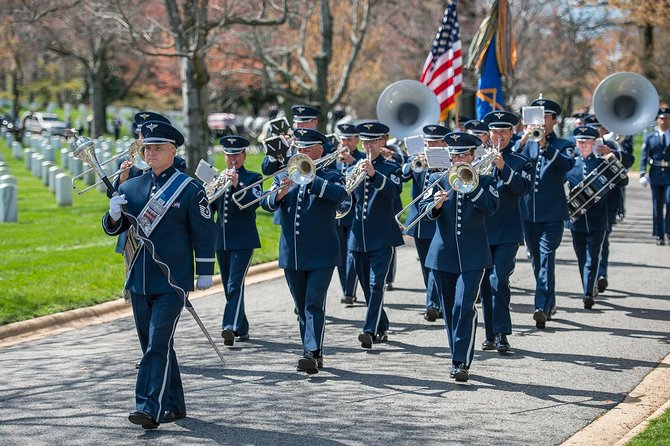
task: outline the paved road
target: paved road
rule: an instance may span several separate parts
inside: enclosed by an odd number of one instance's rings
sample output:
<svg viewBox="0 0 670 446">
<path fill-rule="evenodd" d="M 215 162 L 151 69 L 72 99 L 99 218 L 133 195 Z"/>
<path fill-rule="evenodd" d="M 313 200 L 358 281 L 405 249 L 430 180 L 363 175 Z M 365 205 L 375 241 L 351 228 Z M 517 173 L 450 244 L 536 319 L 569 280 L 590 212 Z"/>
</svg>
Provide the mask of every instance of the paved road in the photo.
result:
<svg viewBox="0 0 670 446">
<path fill-rule="evenodd" d="M 326 369 L 311 378 L 294 370 L 301 349 L 290 297 L 283 278 L 247 287 L 247 294 L 252 341 L 224 350 L 229 365 L 224 369 L 186 312 L 179 326 L 176 346 L 182 370 L 189 417 L 154 431 L 144 431 L 126 421 L 127 413 L 133 409 L 134 366 L 139 350 L 131 317 L 0 349 L 0 443 L 5 444 L 197 444 L 294 445 L 307 443 L 325 445 L 451 444 L 556 445 L 618 403 L 670 350 L 670 300 L 668 296 L 670 246 L 656 247 L 650 234 L 650 195 L 633 181 L 629 189 L 628 218 L 616 228 L 613 238 L 610 289 L 598 299 L 593 311 L 582 310 L 579 277 L 568 231 L 558 254 L 558 314 L 545 331 L 537 331 L 532 320 L 534 279 L 524 251 L 520 250 L 513 285 L 513 353 L 506 356 L 477 349 L 468 384 L 456 384 L 448 376 L 450 360 L 443 323 L 429 323 L 422 320 L 423 295 L 416 255 L 411 245 L 399 249 L 397 290 L 386 294 L 386 306 L 391 322 L 390 342 L 365 352 L 357 341 L 365 307 L 343 308 L 337 286 L 331 286 L 326 337 Z M 196 308 L 212 332 L 218 334 L 223 297 L 219 292 L 195 301 Z M 480 322 L 477 347 L 484 337 Z"/>
</svg>

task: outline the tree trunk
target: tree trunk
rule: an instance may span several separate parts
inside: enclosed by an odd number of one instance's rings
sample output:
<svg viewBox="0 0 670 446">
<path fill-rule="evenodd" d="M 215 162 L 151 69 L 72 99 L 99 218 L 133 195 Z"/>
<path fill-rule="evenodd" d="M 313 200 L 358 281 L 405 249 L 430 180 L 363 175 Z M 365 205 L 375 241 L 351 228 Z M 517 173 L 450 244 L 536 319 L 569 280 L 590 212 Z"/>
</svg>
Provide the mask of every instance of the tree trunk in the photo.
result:
<svg viewBox="0 0 670 446">
<path fill-rule="evenodd" d="M 93 115 L 93 120 L 91 132 L 91 137 L 96 138 L 100 136 L 103 136 L 106 130 L 106 115 L 105 92 L 104 75 L 103 70 L 100 68 L 96 70 L 89 69 L 89 78 L 91 107 Z"/>
<path fill-rule="evenodd" d="M 185 144 L 187 161 L 187 170 L 189 174 L 193 174 L 201 158 L 207 160 L 209 137 L 207 122 L 208 76 L 204 58 L 197 56 L 193 58 L 181 58 L 181 78 L 183 105 L 184 125 L 188 139 Z"/>
<path fill-rule="evenodd" d="M 646 78 L 653 82 L 656 78 L 656 70 L 654 62 L 654 25 L 647 23 L 641 27 L 643 39 L 643 46 L 641 58 L 641 67 Z"/>
<path fill-rule="evenodd" d="M 13 119 L 12 123 L 15 124 L 16 120 L 18 119 L 21 107 L 20 98 L 20 93 L 22 89 L 23 85 L 22 66 L 21 61 L 19 56 L 15 54 L 14 58 L 15 68 L 12 72 L 12 119 Z"/>
<path fill-rule="evenodd" d="M 332 55 L 332 41 L 333 37 L 332 22 L 332 17 L 329 7 L 329 0 L 321 0 L 321 30 L 322 34 L 321 49 L 320 53 L 315 57 L 316 71 L 316 87 L 313 91 L 315 97 L 313 98 L 318 104 L 321 111 L 322 120 L 320 118 L 318 128 L 324 135 L 327 131 L 328 115 L 330 109 L 330 105 L 328 95 L 328 73 Z"/>
</svg>

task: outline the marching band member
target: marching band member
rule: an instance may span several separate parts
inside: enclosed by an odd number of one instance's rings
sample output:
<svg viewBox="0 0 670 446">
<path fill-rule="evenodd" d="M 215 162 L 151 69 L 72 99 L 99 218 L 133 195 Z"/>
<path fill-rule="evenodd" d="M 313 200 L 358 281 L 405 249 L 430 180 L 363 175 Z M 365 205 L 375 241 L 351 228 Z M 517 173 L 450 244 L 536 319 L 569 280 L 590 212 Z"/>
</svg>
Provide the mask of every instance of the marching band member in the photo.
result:
<svg viewBox="0 0 670 446">
<path fill-rule="evenodd" d="M 629 182 L 627 176 L 626 179 L 621 181 L 612 189 L 608 192 L 606 197 L 608 218 L 606 231 L 600 255 L 597 284 L 598 293 L 604 292 L 608 285 L 609 243 L 609 238 L 614 226 L 617 222 L 617 217 L 621 208 L 622 202 L 623 186 Z M 634 161 L 634 156 L 623 151 L 621 144 L 614 140 L 606 140 L 605 136 L 610 132 L 601 125 L 595 115 L 586 115 L 583 119 L 584 125 L 590 126 L 597 130 L 600 138 L 605 141 L 597 149 L 600 155 L 605 155 L 608 153 L 614 153 L 617 158 L 625 166 L 626 164 L 630 167 Z"/>
<path fill-rule="evenodd" d="M 407 159 L 407 156 L 399 146 L 397 139 L 393 138 L 388 140 L 382 149 L 380 155 L 387 160 L 393 161 L 402 166 Z M 392 251 L 391 262 L 388 273 L 385 280 L 385 291 L 392 291 L 394 288 L 393 284 L 395 280 L 397 265 L 396 247 L 392 247 Z M 403 207 L 400 195 L 398 195 L 394 200 L 394 209 L 397 213 L 401 211 Z M 401 194 L 402 192 L 402 182 L 401 184 Z"/>
<path fill-rule="evenodd" d="M 423 319 L 434 323 L 441 315 L 440 310 L 441 306 L 435 283 L 431 270 L 425 266 L 426 256 L 435 231 L 435 221 L 427 219 L 423 219 L 405 233 L 414 238 L 415 245 L 426 288 L 426 312 Z M 424 194 L 429 187 L 429 181 L 430 173 L 427 167 L 425 156 L 422 154 L 417 156 L 422 158 L 424 168 L 419 171 L 412 170 L 413 157 L 402 166 L 402 177 L 404 181 L 413 180 L 411 195 L 412 200 L 419 196 Z M 444 138 L 449 132 L 448 128 L 438 125 L 429 125 L 422 128 L 423 136 L 426 147 L 444 147 Z M 418 201 L 409 208 L 405 224 L 407 226 L 419 216 Z"/>
<path fill-rule="evenodd" d="M 477 136 L 480 140 L 482 145 L 483 144 L 486 146 L 490 145 L 489 130 L 487 126 L 483 121 L 473 120 L 468 120 L 464 125 L 465 131 L 470 134 Z"/>
<path fill-rule="evenodd" d="M 379 122 L 365 122 L 355 127 L 366 153 L 366 159 L 360 162 L 366 173 L 366 179 L 354 190 L 355 198 L 355 214 L 349 239 L 349 250 L 353 253 L 357 275 L 364 293 L 367 309 L 363 329 L 358 338 L 363 348 L 370 349 L 374 342 L 387 342 L 389 322 L 383 307 L 383 301 L 385 281 L 390 267 L 393 248 L 403 244 L 402 234 L 394 219 L 395 213 L 394 201 L 401 193 L 401 168 L 399 164 L 380 155 L 388 139 L 389 127 Z"/>
<path fill-rule="evenodd" d="M 598 200 L 584 214 L 579 216 L 575 221 L 568 221 L 567 227 L 571 230 L 574 250 L 576 254 L 583 287 L 583 304 L 585 309 L 591 309 L 594 304 L 594 298 L 597 294 L 596 285 L 599 259 L 608 224 L 608 200 Z M 590 126 L 579 126 L 573 131 L 578 151 L 574 167 L 567 173 L 566 178 L 571 187 L 575 187 L 592 171 L 597 169 L 605 160 L 593 154 L 594 142 L 599 136 L 598 130 Z M 607 156 L 615 156 L 611 152 Z"/>
<path fill-rule="evenodd" d="M 162 422 L 169 422 L 187 416 L 178 363 L 173 347 L 176 326 L 185 303 L 184 295 L 193 289 L 194 263 L 198 289 L 211 288 L 214 269 L 214 239 L 216 230 L 204 189 L 190 177 L 175 170 L 174 159 L 177 149 L 184 141 L 182 134 L 172 126 L 163 122 L 149 121 L 141 126 L 144 148 L 144 157 L 151 169 L 151 173 L 130 179 L 120 186 L 119 194 L 111 198 L 109 211 L 102 219 L 103 230 L 110 235 L 116 235 L 131 228 L 131 220 L 122 211 L 122 206 L 140 222 L 141 230 L 155 246 L 157 257 L 167 265 L 167 274 L 159 267 L 144 243 L 130 256 L 132 261 L 125 287 L 130 293 L 136 328 L 143 352 L 136 383 L 136 410 L 129 414 L 130 422 L 152 430 Z"/>
<path fill-rule="evenodd" d="M 492 160 L 494 168 L 492 173 L 499 196 L 500 205 L 496 213 L 486 217 L 486 231 L 494 267 L 487 269 L 481 288 L 481 297 L 486 337 L 482 346 L 483 350 L 497 350 L 502 353 L 512 350 L 506 337 L 512 333 L 512 324 L 510 312 L 511 293 L 509 279 L 514 270 L 516 255 L 519 245 L 523 243 L 523 232 L 519 204 L 521 197 L 530 191 L 532 166 L 528 158 L 512 151 L 513 126 L 518 123 L 518 118 L 514 113 L 503 111 L 494 111 L 487 114 L 483 120 L 490 130 L 490 138 L 495 155 Z"/>
<path fill-rule="evenodd" d="M 653 209 L 653 235 L 655 236 L 657 245 L 666 245 L 666 237 L 670 243 L 670 107 L 661 107 L 657 115 L 657 130 L 646 137 L 642 149 L 640 168 L 640 182 L 644 187 L 651 186 Z M 647 164 L 649 168 L 647 177 Z"/>
<path fill-rule="evenodd" d="M 340 282 L 343 292 L 343 297 L 340 302 L 349 305 L 353 305 L 357 300 L 356 295 L 357 279 L 353 254 L 348 251 L 348 239 L 355 212 L 349 212 L 343 217 L 336 220 L 336 227 L 340 244 L 340 252 L 342 264 L 337 267 Z M 342 145 L 348 148 L 340 154 L 340 160 L 337 161 L 336 168 L 343 173 L 350 168 L 360 160 L 365 158 L 365 154 L 358 150 L 359 137 L 355 130 L 355 125 L 351 124 L 339 124 L 337 127 L 340 140 Z M 350 198 L 354 199 L 353 194 Z"/>
<path fill-rule="evenodd" d="M 480 174 L 478 184 L 470 193 L 461 193 L 451 188 L 446 177 L 437 182 L 440 173 L 432 173 L 430 182 L 440 189 L 431 188 L 420 202 L 419 209 L 423 214 L 431 203 L 435 206 L 427 217 L 436 221 L 436 231 L 427 255 L 426 266 L 432 270 L 441 301 L 452 358 L 451 378 L 463 383 L 469 379 L 469 367 L 473 358 L 477 316 L 475 303 L 486 269 L 492 266 L 491 254 L 486 235 L 485 218 L 498 210 L 499 198 L 493 177 Z M 461 132 L 451 132 L 445 138 L 452 162 L 472 164 L 475 150 L 481 143 L 476 136 Z"/>
<path fill-rule="evenodd" d="M 246 158 L 246 150 L 251 143 L 243 136 L 231 135 L 220 139 L 228 169 L 226 172 L 231 184 L 224 194 L 212 203 L 212 207 L 217 211 L 217 231 L 216 254 L 218 260 L 226 301 L 222 322 L 222 336 L 224 340 L 224 345 L 233 346 L 235 341 L 245 341 L 249 339 L 249 326 L 245 311 L 244 298 L 244 281 L 251 262 L 254 249 L 261 246 L 256 223 L 256 211 L 258 203 L 241 209 L 232 202 L 232 194 L 248 185 L 258 181 L 262 177 L 258 173 L 247 170 L 244 165 Z M 244 206 L 262 194 L 262 183 L 243 195 L 239 201 Z"/>
<path fill-rule="evenodd" d="M 526 245 L 530 253 L 536 282 L 534 319 L 538 328 L 543 329 L 555 311 L 556 300 L 555 293 L 555 256 L 563 235 L 563 223 L 569 216 L 566 194 L 563 186 L 565 175 L 574 165 L 575 161 L 572 157 L 572 142 L 557 137 L 553 130 L 557 122 L 557 117 L 561 112 L 561 107 L 556 102 L 546 99 L 535 99 L 530 106 L 544 106 L 544 125 L 545 133 L 539 142 L 530 140 L 528 131 L 517 143 L 515 150 L 530 159 L 533 166 L 532 175 L 532 189 L 521 199 L 521 209 Z"/>
<path fill-rule="evenodd" d="M 318 168 L 312 182 L 306 185 L 294 184 L 288 176 L 281 174 L 276 176 L 272 188 L 277 191 L 263 199 L 261 205 L 266 211 L 281 211 L 281 231 L 279 253 L 279 267 L 283 268 L 286 280 L 297 310 L 304 355 L 298 361 L 298 370 L 313 374 L 322 366 L 323 342 L 325 327 L 325 309 L 327 292 L 334 269 L 340 262 L 339 246 L 335 224 L 335 216 L 338 205 L 346 198 L 347 194 L 343 186 L 343 177 L 341 173 L 328 167 Z M 295 145 L 298 151 L 313 160 L 319 159 L 323 154 L 323 146 L 328 139 L 316 130 L 300 128 L 295 130 Z"/>
</svg>

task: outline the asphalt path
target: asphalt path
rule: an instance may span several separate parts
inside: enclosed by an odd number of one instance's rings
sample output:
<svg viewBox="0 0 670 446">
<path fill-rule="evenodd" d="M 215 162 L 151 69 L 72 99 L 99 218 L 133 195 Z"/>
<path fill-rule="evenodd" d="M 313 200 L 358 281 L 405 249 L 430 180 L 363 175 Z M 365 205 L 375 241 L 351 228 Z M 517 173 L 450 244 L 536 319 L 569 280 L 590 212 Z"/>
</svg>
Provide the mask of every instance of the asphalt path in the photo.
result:
<svg viewBox="0 0 670 446">
<path fill-rule="evenodd" d="M 597 299 L 593 311 L 582 308 L 580 279 L 568 230 L 557 255 L 558 313 L 545 330 L 537 330 L 532 319 L 534 280 L 524 249 L 520 248 L 513 280 L 513 334 L 509 339 L 514 351 L 507 355 L 480 351 L 484 331 L 480 321 L 470 382 L 459 385 L 449 378 L 450 356 L 443 322 L 431 323 L 422 320 L 425 295 L 415 251 L 411 244 L 398 249 L 397 289 L 385 295 L 385 306 L 391 322 L 389 342 L 364 351 L 357 340 L 365 311 L 363 304 L 346 309 L 340 302 L 341 293 L 335 275 L 328 296 L 324 370 L 310 377 L 294 370 L 301 348 L 291 298 L 283 278 L 248 286 L 245 294 L 252 340 L 225 349 L 219 336 L 223 302 L 222 290 L 193 302 L 228 360 L 225 369 L 188 313 L 183 313 L 175 341 L 186 395 L 188 417 L 150 432 L 129 423 L 126 414 L 134 409 L 134 365 L 140 355 L 132 318 L 128 317 L 0 349 L 0 442 L 4 445 L 178 444 L 287 445 L 309 444 L 330 445 L 443 444 L 557 445 L 621 401 L 670 350 L 669 246 L 656 246 L 651 235 L 651 192 L 632 181 L 628 189 L 628 213 L 624 222 L 616 226 L 612 238 L 609 289 Z"/>
</svg>

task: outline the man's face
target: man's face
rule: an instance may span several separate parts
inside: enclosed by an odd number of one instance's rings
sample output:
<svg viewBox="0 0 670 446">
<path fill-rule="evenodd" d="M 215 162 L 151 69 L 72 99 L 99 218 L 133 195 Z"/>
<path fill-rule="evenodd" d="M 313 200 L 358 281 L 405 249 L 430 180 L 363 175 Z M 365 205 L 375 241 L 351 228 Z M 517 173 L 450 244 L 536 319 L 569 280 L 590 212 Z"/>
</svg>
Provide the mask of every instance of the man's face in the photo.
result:
<svg viewBox="0 0 670 446">
<path fill-rule="evenodd" d="M 359 140 L 358 136 L 354 136 L 350 137 L 341 137 L 341 144 L 351 151 L 355 150 L 359 141 Z"/>
<path fill-rule="evenodd" d="M 374 159 L 380 154 L 382 149 L 385 145 L 388 139 L 388 136 L 386 136 L 373 140 L 363 140 L 363 147 L 367 155 L 370 159 Z"/>
<path fill-rule="evenodd" d="M 659 128 L 663 131 L 667 131 L 670 127 L 670 116 L 666 116 L 662 117 L 659 116 L 656 121 Z"/>
<path fill-rule="evenodd" d="M 591 155 L 594 147 L 595 141 L 594 139 L 587 139 L 585 140 L 576 140 L 576 145 L 581 155 L 584 159 Z"/>
<path fill-rule="evenodd" d="M 295 122 L 295 128 L 317 129 L 316 128 L 318 124 L 318 119 L 314 118 L 309 120 L 301 122 Z"/>
<path fill-rule="evenodd" d="M 168 143 L 163 143 L 159 144 L 149 144 L 144 147 L 143 155 L 145 160 L 155 173 L 160 173 L 172 165 L 176 154 L 176 148 L 174 144 Z"/>
<path fill-rule="evenodd" d="M 246 151 L 236 154 L 225 154 L 225 158 L 227 166 L 230 169 L 234 168 L 239 169 L 244 164 L 246 157 Z"/>
<path fill-rule="evenodd" d="M 548 134 L 552 132 L 557 122 L 557 120 L 556 116 L 552 113 L 545 113 L 544 118 L 545 123 L 544 125 L 546 134 Z"/>
<path fill-rule="evenodd" d="M 511 140 L 512 136 L 512 128 L 497 128 L 490 130 L 490 135 L 493 147 L 500 148 L 500 150 L 505 149 Z"/>
<path fill-rule="evenodd" d="M 452 154 L 450 157 L 452 163 L 461 162 L 468 163 L 466 164 L 471 164 L 474 160 L 474 151 L 467 151 L 469 152 L 458 154 Z"/>
<path fill-rule="evenodd" d="M 308 147 L 302 148 L 297 148 L 298 152 L 306 155 L 314 161 L 320 158 L 323 154 L 323 147 L 320 143 L 316 145 L 313 145 Z"/>
</svg>

